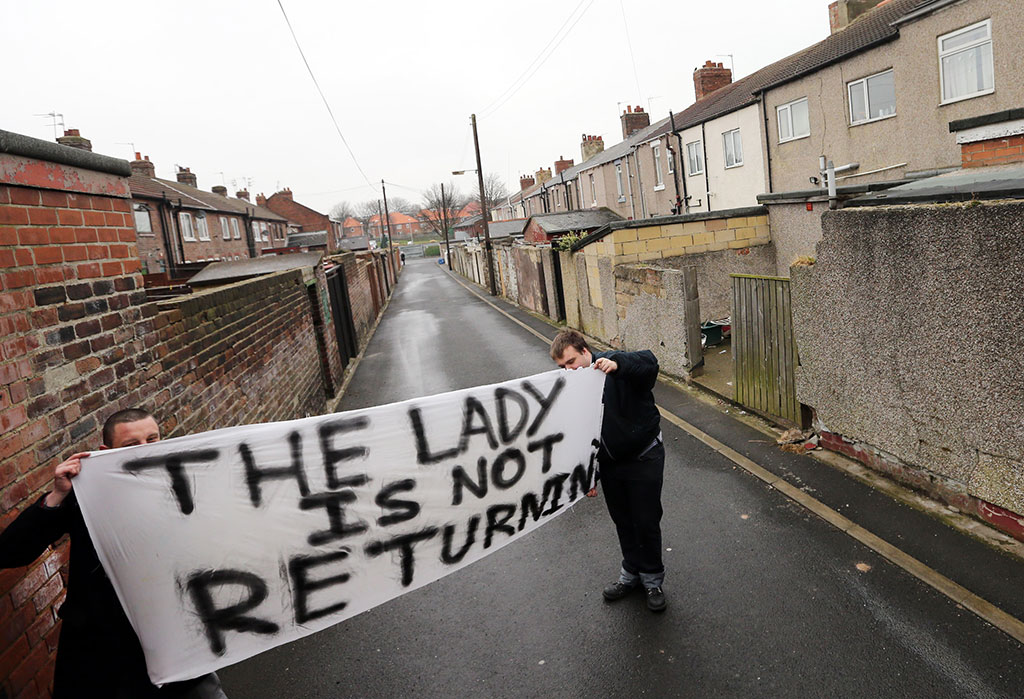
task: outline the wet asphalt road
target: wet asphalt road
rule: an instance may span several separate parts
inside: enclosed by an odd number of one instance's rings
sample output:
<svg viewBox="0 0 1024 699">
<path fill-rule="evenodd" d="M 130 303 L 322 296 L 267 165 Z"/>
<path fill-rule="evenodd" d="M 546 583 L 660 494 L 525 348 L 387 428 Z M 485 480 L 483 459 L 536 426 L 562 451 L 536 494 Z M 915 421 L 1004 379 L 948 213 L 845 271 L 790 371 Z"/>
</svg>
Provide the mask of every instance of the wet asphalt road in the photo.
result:
<svg viewBox="0 0 1024 699">
<path fill-rule="evenodd" d="M 238 698 L 450 696 L 499 697 L 740 696 L 919 697 L 1020 697 L 1024 691 L 1024 646 L 738 469 L 726 459 L 663 420 L 667 451 L 663 524 L 669 610 L 660 616 L 649 613 L 640 594 L 608 606 L 599 591 L 618 571 L 617 543 L 602 499 L 588 499 L 534 533 L 463 570 L 334 627 L 220 671 L 228 696 Z M 543 344 L 461 287 L 431 260 L 411 261 L 343 401 L 342 409 L 353 409 L 538 373 L 551 367 Z"/>
</svg>

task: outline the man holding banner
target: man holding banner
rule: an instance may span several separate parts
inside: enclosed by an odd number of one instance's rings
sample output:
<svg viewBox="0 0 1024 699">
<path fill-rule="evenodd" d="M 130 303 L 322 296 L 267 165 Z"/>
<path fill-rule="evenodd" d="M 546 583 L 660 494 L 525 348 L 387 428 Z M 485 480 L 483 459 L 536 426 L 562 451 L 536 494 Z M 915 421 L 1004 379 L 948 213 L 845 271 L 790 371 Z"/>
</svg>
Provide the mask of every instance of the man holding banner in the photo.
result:
<svg viewBox="0 0 1024 699">
<path fill-rule="evenodd" d="M 643 585 L 648 608 L 655 612 L 665 611 L 667 604 L 662 585 L 665 573 L 661 555 L 661 494 L 665 455 L 660 428 L 660 417 L 652 391 L 658 376 L 658 361 L 651 351 L 592 353 L 583 335 L 573 329 L 560 332 L 552 342 L 549 354 L 559 366 L 566 369 L 593 367 L 607 375 L 603 394 L 604 410 L 598 459 L 608 509 L 617 531 L 623 558 L 618 580 L 603 590 L 605 601 L 618 601 Z"/>
<path fill-rule="evenodd" d="M 31 505 L 0 534 L 0 569 L 27 566 L 65 534 L 70 535 L 71 547 L 67 594 L 58 614 L 62 620 L 55 671 L 53 697 L 95 697 L 131 699 L 149 697 L 186 697 L 194 699 L 215 699 L 224 697 L 219 680 L 213 673 L 185 682 L 169 683 L 159 688 L 150 683 L 141 646 L 96 553 L 72 487 L 72 479 L 79 475 L 87 452 L 79 452 L 56 466 L 53 490 Z M 145 410 L 131 409 L 113 413 L 104 424 L 102 450 L 161 441 L 159 428 L 153 416 Z"/>
</svg>

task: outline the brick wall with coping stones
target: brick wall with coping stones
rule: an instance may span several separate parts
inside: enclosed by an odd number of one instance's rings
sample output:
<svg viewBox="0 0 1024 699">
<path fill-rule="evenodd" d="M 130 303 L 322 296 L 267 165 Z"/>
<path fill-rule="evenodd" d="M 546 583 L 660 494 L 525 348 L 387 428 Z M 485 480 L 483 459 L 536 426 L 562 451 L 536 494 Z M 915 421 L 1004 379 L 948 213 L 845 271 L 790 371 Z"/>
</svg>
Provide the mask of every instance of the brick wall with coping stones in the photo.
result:
<svg viewBox="0 0 1024 699">
<path fill-rule="evenodd" d="M 302 271 L 286 272 L 156 304 L 145 303 L 127 187 L 121 197 L 0 184 L 0 396 L 0 527 L 6 527 L 22 510 L 49 490 L 55 465 L 78 449 L 99 447 L 103 419 L 120 408 L 142 406 L 156 411 L 167 437 L 226 425 L 293 418 L 325 411 L 326 401 Z M 29 567 L 0 571 L 0 633 L 6 650 L 0 653 L 0 690 L 10 696 L 47 696 L 58 633 L 56 611 L 64 596 L 68 547 L 63 541 Z M 325 331 L 334 376 L 340 379 L 341 369 L 328 312 Z M 322 271 L 316 278 L 325 299 Z"/>
</svg>

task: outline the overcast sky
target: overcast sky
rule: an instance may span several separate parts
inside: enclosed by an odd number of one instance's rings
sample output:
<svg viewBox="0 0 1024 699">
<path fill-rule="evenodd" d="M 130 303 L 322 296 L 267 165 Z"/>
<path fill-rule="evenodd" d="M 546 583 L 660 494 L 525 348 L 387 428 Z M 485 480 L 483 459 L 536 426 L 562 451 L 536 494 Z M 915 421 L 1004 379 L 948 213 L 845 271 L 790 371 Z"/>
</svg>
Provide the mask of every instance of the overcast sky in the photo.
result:
<svg viewBox="0 0 1024 699">
<path fill-rule="evenodd" d="M 828 34 L 827 0 L 700 0 L 631 0 L 407 1 L 282 0 L 298 39 L 360 167 L 355 164 L 338 135 L 295 46 L 276 0 L 132 1 L 0 0 L 0 43 L 6 56 L 0 101 L 0 128 L 48 140 L 55 137 L 49 119 L 35 114 L 60 111 L 68 128 L 78 128 L 100 153 L 131 159 L 133 150 L 150 156 L 159 177 L 174 179 L 175 165 L 190 166 L 203 190 L 218 184 L 268 194 L 287 185 L 301 202 L 325 211 L 341 199 L 354 202 L 376 198 L 358 167 L 372 183 L 394 182 L 388 193 L 414 200 L 431 183 L 453 179 L 467 193 L 474 175 L 452 178 L 449 171 L 474 167 L 469 114 L 478 114 L 483 168 L 498 173 L 515 192 L 520 174 L 551 166 L 560 155 L 578 161 L 581 133 L 603 135 L 607 147 L 622 139 L 618 116 L 627 103 L 651 108 L 652 122 L 693 103 L 692 70 L 709 58 L 733 65 L 736 79 L 822 39 Z M 537 56 L 549 56 L 538 69 Z M 528 80 L 516 82 L 530 68 Z"/>
</svg>

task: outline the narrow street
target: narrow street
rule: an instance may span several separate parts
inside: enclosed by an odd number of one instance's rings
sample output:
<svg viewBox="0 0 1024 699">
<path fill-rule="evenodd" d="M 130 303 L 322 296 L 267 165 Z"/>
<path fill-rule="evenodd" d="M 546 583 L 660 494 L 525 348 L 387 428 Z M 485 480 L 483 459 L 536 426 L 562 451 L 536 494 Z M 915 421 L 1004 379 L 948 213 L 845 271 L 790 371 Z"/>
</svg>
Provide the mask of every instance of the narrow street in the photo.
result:
<svg viewBox="0 0 1024 699">
<path fill-rule="evenodd" d="M 589 499 L 522 540 L 461 571 L 322 632 L 221 671 L 226 693 L 234 698 L 450 696 L 509 697 L 569 696 L 574 697 L 662 696 L 1017 697 L 1024 686 L 1024 645 L 781 494 L 669 421 L 663 420 L 666 449 L 663 525 L 669 608 L 662 616 L 649 613 L 640 594 L 611 605 L 602 601 L 600 589 L 618 574 L 618 545 L 602 498 Z M 544 343 L 461 285 L 432 259 L 409 261 L 389 306 L 346 392 L 343 411 L 528 375 L 553 368 Z M 781 453 L 764 435 L 685 393 L 660 383 L 656 393 L 659 404 L 1016 617 L 1024 619 L 1024 601 L 1019 593 L 1024 565 L 805 456 Z M 521 321 L 552 337 L 553 329 L 507 306 Z"/>
</svg>

